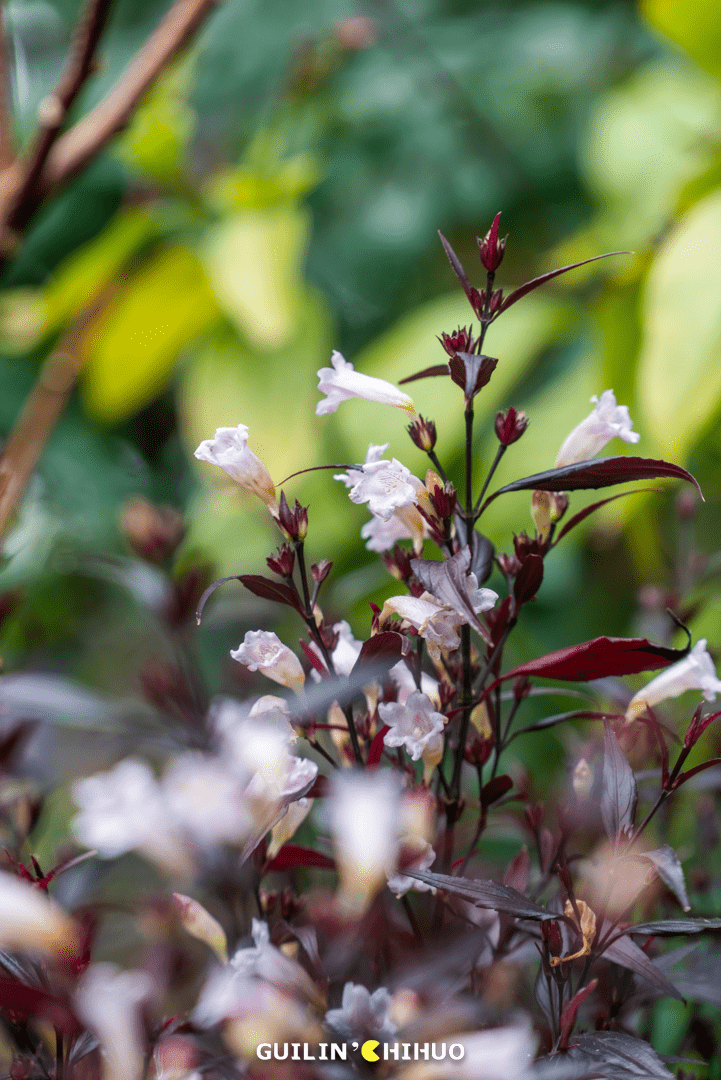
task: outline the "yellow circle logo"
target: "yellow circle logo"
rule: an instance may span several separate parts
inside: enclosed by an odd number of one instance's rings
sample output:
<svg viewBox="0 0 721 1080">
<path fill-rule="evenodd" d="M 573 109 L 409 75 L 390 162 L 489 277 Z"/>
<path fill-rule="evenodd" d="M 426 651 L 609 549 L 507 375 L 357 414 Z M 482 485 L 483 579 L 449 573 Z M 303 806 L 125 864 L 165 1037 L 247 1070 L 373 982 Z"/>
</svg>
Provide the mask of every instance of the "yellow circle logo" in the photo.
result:
<svg viewBox="0 0 721 1080">
<path fill-rule="evenodd" d="M 365 1061 L 376 1062 L 379 1060 L 379 1056 L 375 1051 L 379 1044 L 378 1040 L 368 1040 L 361 1046 L 361 1054 Z"/>
</svg>

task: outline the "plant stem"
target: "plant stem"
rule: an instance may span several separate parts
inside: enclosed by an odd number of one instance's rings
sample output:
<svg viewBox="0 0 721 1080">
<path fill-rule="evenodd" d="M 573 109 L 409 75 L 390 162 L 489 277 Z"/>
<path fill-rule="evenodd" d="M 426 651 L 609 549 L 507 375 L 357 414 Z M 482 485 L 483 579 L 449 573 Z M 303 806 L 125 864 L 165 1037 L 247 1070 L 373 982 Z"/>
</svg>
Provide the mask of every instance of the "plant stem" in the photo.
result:
<svg viewBox="0 0 721 1080">
<path fill-rule="evenodd" d="M 475 504 L 473 511 L 473 516 L 474 524 L 477 519 L 482 502 L 492 478 L 507 448 L 504 444 L 500 444 L 497 450 L 495 458 L 486 477 L 483 487 Z"/>
</svg>

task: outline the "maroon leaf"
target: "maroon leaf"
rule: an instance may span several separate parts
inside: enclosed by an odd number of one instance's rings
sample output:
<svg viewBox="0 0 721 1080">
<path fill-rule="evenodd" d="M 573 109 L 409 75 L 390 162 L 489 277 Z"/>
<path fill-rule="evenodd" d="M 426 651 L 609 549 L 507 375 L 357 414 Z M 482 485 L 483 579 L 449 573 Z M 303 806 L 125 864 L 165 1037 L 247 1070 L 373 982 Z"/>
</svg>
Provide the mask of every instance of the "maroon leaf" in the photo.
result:
<svg viewBox="0 0 721 1080">
<path fill-rule="evenodd" d="M 610 840 L 614 843 L 632 831 L 638 796 L 635 776 L 618 742 L 610 722 L 605 720 L 603 771 L 601 802 L 601 814 L 605 830 Z"/>
<path fill-rule="evenodd" d="M 83 1028 L 67 1003 L 50 991 L 24 984 L 12 978 L 0 976 L 0 1010 L 26 1021 L 33 1020 L 49 1023 L 66 1034 L 76 1036 L 82 1032 Z"/>
<path fill-rule="evenodd" d="M 592 504 L 580 511 L 568 520 L 556 538 L 552 546 L 556 546 L 563 537 L 592 513 L 609 503 L 627 496 L 643 492 L 661 492 L 662 488 L 641 488 L 619 493 L 607 498 Z"/>
<path fill-rule="evenodd" d="M 319 773 L 311 787 L 306 793 L 306 798 L 322 798 L 328 796 L 329 782 L 327 777 Z"/>
<path fill-rule="evenodd" d="M 648 957 L 642 949 L 627 937 L 623 936 L 612 942 L 602 951 L 605 958 L 630 970 L 644 979 L 662 993 L 683 1000 L 682 996 L 656 965 Z"/>
<path fill-rule="evenodd" d="M 523 297 L 532 291 L 558 276 L 595 261 L 617 255 L 633 253 L 628 251 L 617 251 L 602 254 L 548 272 L 527 282 L 509 294 L 501 304 L 496 317 Z"/>
<path fill-rule="evenodd" d="M 411 567 L 422 585 L 429 592 L 441 603 L 446 605 L 464 617 L 469 624 L 473 626 L 486 642 L 490 644 L 488 631 L 481 623 L 473 609 L 467 593 L 467 572 L 470 566 L 471 554 L 468 546 L 465 546 L 451 558 L 445 561 L 418 559 L 411 560 Z"/>
<path fill-rule="evenodd" d="M 563 1053 L 540 1059 L 535 1063 L 534 1074 L 541 1080 L 674 1080 L 674 1076 L 650 1044 L 638 1038 L 617 1031 L 598 1031 L 585 1033 L 575 1036 L 572 1043 Z"/>
<path fill-rule="evenodd" d="M 681 774 L 676 780 L 673 785 L 674 790 L 686 782 L 694 776 L 714 766 L 721 764 L 721 758 L 713 758 Z"/>
<path fill-rule="evenodd" d="M 259 597 L 290 606 L 302 616 L 304 616 L 303 608 L 298 595 L 294 589 L 283 583 L 277 582 L 259 575 L 241 575 L 237 578 L 250 592 Z"/>
<path fill-rule="evenodd" d="M 335 862 L 326 855 L 295 844 L 287 843 L 281 849 L 278 854 L 266 867 L 267 872 L 292 869 L 299 867 L 311 867 L 327 869 L 335 869 Z"/>
<path fill-rule="evenodd" d="M 646 638 L 617 638 L 602 637 L 567 647 L 517 666 L 504 674 L 491 685 L 490 690 L 502 682 L 520 675 L 538 676 L 571 681 L 587 681 L 610 676 L 619 676 L 665 667 L 685 657 L 689 651 L 670 649 L 651 643 Z"/>
<path fill-rule="evenodd" d="M 632 481 L 665 477 L 684 479 L 694 484 L 703 498 L 698 482 L 689 472 L 677 465 L 661 460 L 627 456 L 592 459 L 545 471 L 513 482 L 493 492 L 484 502 L 481 512 L 501 494 L 523 490 L 563 491 L 593 489 L 601 488 Z"/>
<path fill-rule="evenodd" d="M 394 631 L 384 631 L 373 636 L 363 643 L 358 657 L 350 674 L 351 678 L 358 676 L 364 667 L 370 664 L 376 664 L 381 661 L 388 660 L 391 666 L 401 659 L 403 651 L 404 639 L 402 635 Z"/>
<path fill-rule="evenodd" d="M 524 845 L 508 864 L 503 876 L 503 885 L 514 889 L 523 894 L 528 886 L 530 871 L 530 859 L 527 847 Z"/>
<path fill-rule="evenodd" d="M 373 739 L 368 754 L 366 764 L 366 768 L 376 767 L 379 763 L 384 749 L 384 739 L 385 735 L 390 729 L 390 725 L 384 725 L 379 730 Z"/>
<path fill-rule="evenodd" d="M 404 869 L 404 875 L 419 879 L 436 888 L 454 895 L 458 895 L 480 907 L 511 915 L 517 918 L 543 921 L 559 919 L 558 913 L 550 912 L 513 889 L 489 880 L 475 880 L 422 871 Z"/>
<path fill-rule="evenodd" d="M 454 272 L 464 290 L 471 305 L 475 310 L 477 302 L 478 292 L 471 284 L 458 258 L 444 235 L 439 230 L 439 236 L 447 256 Z"/>
<path fill-rule="evenodd" d="M 559 1048 L 566 1049 L 568 1045 L 568 1040 L 574 1026 L 577 1012 L 580 1006 L 595 989 L 598 983 L 598 979 L 594 979 L 589 984 L 578 991 L 573 997 L 564 1007 L 561 1015 Z"/>
<path fill-rule="evenodd" d="M 488 807 L 504 796 L 513 786 L 513 781 L 511 777 L 507 775 L 501 775 L 495 777 L 487 782 L 482 789 L 481 794 L 481 806 Z"/>
<path fill-rule="evenodd" d="M 664 844 L 660 849 L 642 853 L 640 857 L 650 860 L 661 879 L 676 897 L 684 911 L 690 911 L 690 906 L 685 885 L 683 870 L 677 855 L 670 845 Z"/>
<path fill-rule="evenodd" d="M 313 649 L 303 639 L 299 639 L 299 643 L 307 659 L 314 669 L 325 679 L 329 679 L 331 676 L 323 661 Z"/>
<path fill-rule="evenodd" d="M 405 384 L 414 381 L 429 377 L 446 376 L 450 374 L 450 370 L 449 366 L 446 362 L 445 364 L 435 365 L 422 370 L 412 375 L 399 380 L 399 385 Z"/>
<path fill-rule="evenodd" d="M 676 920 L 661 920 L 628 926 L 622 933 L 627 934 L 638 934 L 644 936 L 669 936 L 715 932 L 721 930 L 721 917 L 708 918 L 682 919 Z"/>
</svg>

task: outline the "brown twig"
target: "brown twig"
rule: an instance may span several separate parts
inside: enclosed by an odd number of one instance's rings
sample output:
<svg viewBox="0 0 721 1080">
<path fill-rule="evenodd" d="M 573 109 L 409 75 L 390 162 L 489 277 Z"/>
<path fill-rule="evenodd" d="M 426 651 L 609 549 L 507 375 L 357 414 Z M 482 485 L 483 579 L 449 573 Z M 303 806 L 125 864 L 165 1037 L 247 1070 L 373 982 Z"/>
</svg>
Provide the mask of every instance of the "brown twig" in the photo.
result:
<svg viewBox="0 0 721 1080">
<path fill-rule="evenodd" d="M 112 0 L 88 0 L 78 24 L 66 63 L 52 92 L 40 104 L 38 111 L 39 127 L 26 153 L 14 165 L 15 176 L 2 214 L 5 227 L 13 231 L 19 231 L 29 223 L 41 200 L 39 191 L 40 181 L 48 156 L 66 121 L 69 111 L 94 68 L 95 54 L 112 6 Z"/>
<path fill-rule="evenodd" d="M 4 13 L 0 7 L 0 170 L 4 170 L 14 162 L 16 155 L 16 146 L 12 111 L 11 84 L 9 68 L 9 55 L 8 42 L 5 27 Z"/>
<path fill-rule="evenodd" d="M 41 190 L 46 197 L 74 176 L 118 133 L 126 127 L 137 105 L 151 85 L 188 42 L 203 22 L 223 0 L 176 0 L 176 2 L 104 99 L 56 142 L 49 155 L 41 182 Z"/>
<path fill-rule="evenodd" d="M 107 303 L 108 293 L 106 289 L 100 298 L 77 317 L 46 360 L 5 444 L 0 459 L 0 540 L 4 536 L 49 438 L 73 390 L 82 366 L 81 346 L 85 335 Z"/>
</svg>

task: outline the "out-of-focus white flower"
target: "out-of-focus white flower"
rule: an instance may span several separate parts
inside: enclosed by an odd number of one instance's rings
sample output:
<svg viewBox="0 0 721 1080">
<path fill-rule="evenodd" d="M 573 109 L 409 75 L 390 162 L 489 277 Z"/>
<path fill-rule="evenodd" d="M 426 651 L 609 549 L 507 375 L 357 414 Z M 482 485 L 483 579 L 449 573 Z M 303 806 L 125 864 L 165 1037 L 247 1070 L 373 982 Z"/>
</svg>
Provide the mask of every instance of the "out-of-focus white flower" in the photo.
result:
<svg viewBox="0 0 721 1080">
<path fill-rule="evenodd" d="M 219 922 L 208 912 L 206 908 L 193 898 L 177 892 L 173 894 L 173 905 L 183 927 L 188 934 L 206 944 L 215 954 L 222 963 L 227 963 L 227 938 Z"/>
<path fill-rule="evenodd" d="M 239 485 L 257 495 L 273 510 L 278 506 L 274 486 L 268 470 L 262 462 L 247 446 L 249 430 L 245 424 L 239 424 L 236 428 L 229 427 L 217 428 L 214 438 L 201 442 L 194 454 L 197 460 L 205 461 L 218 466 Z"/>
<path fill-rule="evenodd" d="M 408 876 L 403 871 L 412 870 L 426 871 L 433 864 L 436 854 L 431 844 L 427 841 L 418 838 L 412 839 L 404 837 L 401 842 L 402 868 L 388 876 L 388 888 L 397 896 L 403 895 L 411 889 L 424 892 L 433 889 L 430 885 L 417 879 Z"/>
<path fill-rule="evenodd" d="M 144 1071 L 145 1046 L 139 1010 L 141 1005 L 151 996 L 154 986 L 149 974 L 139 971 L 121 971 L 113 964 L 91 964 L 82 976 L 75 992 L 75 1003 L 79 1015 L 99 1039 L 103 1055 L 103 1080 L 140 1080 Z"/>
<path fill-rule="evenodd" d="M 721 693 L 721 681 L 716 676 L 713 661 L 706 648 L 706 639 L 700 639 L 687 656 L 664 670 L 644 688 L 636 693 L 629 704 L 626 713 L 627 722 L 644 714 L 647 706 L 654 706 L 665 700 L 679 696 L 688 690 L 701 690 L 706 701 L 713 701 L 717 693 Z"/>
<path fill-rule="evenodd" d="M 405 704 L 393 703 L 383 703 L 378 706 L 378 712 L 384 724 L 389 725 L 390 729 L 384 736 L 385 745 L 391 747 L 405 746 L 413 761 L 419 760 L 427 744 L 433 736 L 437 735 L 443 731 L 445 720 L 444 715 L 434 710 L 430 699 L 423 693 L 415 691 L 408 698 Z"/>
<path fill-rule="evenodd" d="M 346 361 L 338 351 L 333 351 L 331 359 L 332 367 L 318 370 L 319 383 L 318 390 L 328 396 L 317 403 L 316 415 L 324 415 L 334 412 L 342 401 L 355 397 L 397 407 L 415 416 L 416 411 L 412 399 L 392 384 L 376 377 L 368 376 L 355 371 L 352 363 Z"/>
<path fill-rule="evenodd" d="M 459 1044 L 464 1047 L 462 1060 L 452 1061 L 447 1057 L 445 1061 L 415 1062 L 398 1075 L 404 1080 L 530 1080 L 532 1073 L 532 1061 L 535 1050 L 536 1041 L 530 1028 L 519 1025 L 461 1034 L 456 1037 L 444 1036 L 445 1045 Z"/>
<path fill-rule="evenodd" d="M 248 631 L 245 635 L 244 641 L 237 650 L 231 650 L 230 654 L 232 658 L 245 665 L 252 671 L 260 670 L 271 679 L 298 692 L 304 688 L 305 676 L 301 665 L 296 655 L 282 643 L 274 632 L 262 631 Z"/>
<path fill-rule="evenodd" d="M 379 770 L 372 773 L 351 770 L 334 775 L 327 806 L 341 888 L 340 902 L 351 912 L 358 915 L 362 914 L 385 882 L 387 869 L 394 867 L 397 847 L 400 792 L 397 775 L 387 770 Z"/>
<path fill-rule="evenodd" d="M 444 741 L 442 735 L 438 734 L 428 741 L 421 756 L 424 763 L 424 774 L 423 781 L 426 786 L 430 785 L 433 772 L 443 759 Z"/>
<path fill-rule="evenodd" d="M 89 847 L 96 848 L 102 857 L 111 858 L 133 850 L 140 850 L 153 861 L 170 870 L 188 870 L 188 860 L 179 838 L 171 828 L 167 807 L 163 799 L 160 787 L 148 765 L 139 759 L 130 758 L 119 762 L 112 770 L 77 781 L 73 789 L 73 798 L 80 811 L 72 821 L 72 829 L 79 841 Z"/>
<path fill-rule="evenodd" d="M 349 497 L 356 504 L 368 503 L 371 513 L 385 521 L 389 520 L 398 509 L 415 505 L 421 499 L 429 502 L 428 492 L 422 482 L 415 477 L 407 467 L 394 458 L 391 462 L 382 459 L 362 466 L 362 476 L 350 490 Z"/>
<path fill-rule="evenodd" d="M 185 837 L 197 845 L 243 842 L 252 829 L 253 819 L 244 795 L 244 788 L 252 776 L 249 769 L 243 778 L 219 760 L 196 751 L 190 751 L 176 757 L 169 765 L 163 777 L 161 789 L 168 816 Z"/>
<path fill-rule="evenodd" d="M 380 987 L 371 994 L 363 985 L 348 982 L 344 985 L 340 1007 L 326 1011 L 324 1023 L 335 1035 L 344 1040 L 356 1039 L 360 1041 L 370 1037 L 380 1040 L 391 1039 L 398 1029 L 388 1016 L 392 1000 L 390 993 L 386 988 Z"/>
<path fill-rule="evenodd" d="M 70 917 L 46 894 L 8 872 L 0 871 L 0 948 L 11 950 L 18 949 L 34 953 L 59 953 L 70 948 L 75 940 L 77 928 Z"/>
<path fill-rule="evenodd" d="M 599 399 L 595 394 L 590 400 L 596 404 L 594 410 L 569 434 L 559 450 L 555 463 L 556 468 L 591 459 L 603 450 L 610 440 L 617 436 L 627 443 L 637 443 L 641 436 L 632 430 L 632 423 L 627 406 L 618 406 L 613 390 L 606 390 Z"/>
<path fill-rule="evenodd" d="M 389 675 L 397 687 L 396 701 L 400 704 L 405 704 L 411 694 L 418 689 L 413 676 L 405 661 L 401 660 L 390 669 Z M 440 709 L 439 682 L 427 673 L 421 673 L 421 692 L 429 698 L 436 709 Z"/>
</svg>

